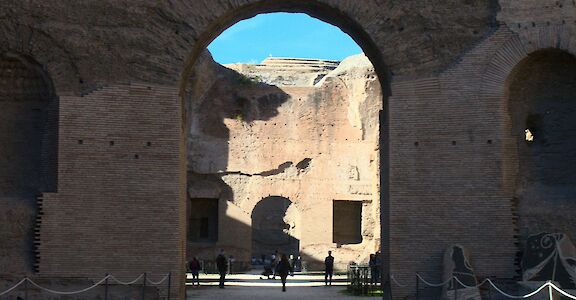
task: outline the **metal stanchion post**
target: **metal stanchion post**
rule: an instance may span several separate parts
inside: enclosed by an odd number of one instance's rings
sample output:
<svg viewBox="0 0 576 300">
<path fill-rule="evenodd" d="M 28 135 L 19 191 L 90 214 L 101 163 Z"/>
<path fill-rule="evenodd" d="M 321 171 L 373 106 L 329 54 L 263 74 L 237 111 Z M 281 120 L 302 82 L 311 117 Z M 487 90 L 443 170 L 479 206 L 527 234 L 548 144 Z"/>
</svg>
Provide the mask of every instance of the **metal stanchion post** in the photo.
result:
<svg viewBox="0 0 576 300">
<path fill-rule="evenodd" d="M 109 274 L 106 274 L 105 285 L 105 289 L 104 300 L 107 300 L 108 298 L 108 278 Z"/>
<path fill-rule="evenodd" d="M 454 295 L 454 300 L 457 300 L 457 296 L 456 277 L 453 277 L 453 281 Z"/>
<path fill-rule="evenodd" d="M 170 300 L 171 286 L 171 272 L 169 272 L 168 275 L 168 285 L 167 300 Z M 185 287 L 186 289 L 186 286 Z"/>
<path fill-rule="evenodd" d="M 147 276 L 146 272 L 144 272 L 143 279 L 142 288 L 142 292 L 141 299 L 144 300 L 145 300 L 145 292 Z"/>
<path fill-rule="evenodd" d="M 419 281 L 418 274 L 416 274 L 416 300 L 419 300 Z"/>
<path fill-rule="evenodd" d="M 28 300 L 28 279 L 29 281 L 28 277 L 25 277 L 24 286 L 24 299 L 27 300 Z"/>
</svg>

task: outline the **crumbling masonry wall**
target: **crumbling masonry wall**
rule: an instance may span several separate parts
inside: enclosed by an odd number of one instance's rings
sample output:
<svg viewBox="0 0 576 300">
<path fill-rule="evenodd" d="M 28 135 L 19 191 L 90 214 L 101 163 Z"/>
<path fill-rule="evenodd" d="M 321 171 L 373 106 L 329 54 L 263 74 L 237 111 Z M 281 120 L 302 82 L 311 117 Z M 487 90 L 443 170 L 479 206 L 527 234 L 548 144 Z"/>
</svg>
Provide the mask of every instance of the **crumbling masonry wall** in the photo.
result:
<svg viewBox="0 0 576 300">
<path fill-rule="evenodd" d="M 218 241 L 214 243 L 189 243 L 188 254 L 209 260 L 222 248 L 235 257 L 239 264 L 248 265 L 252 256 L 269 255 L 274 251 L 262 253 L 252 249 L 252 231 L 244 229 L 253 227 L 251 215 L 261 200 L 270 196 L 283 196 L 292 202 L 297 213 L 297 220 L 287 216 L 284 221 L 292 227 L 287 234 L 299 241 L 300 252 L 287 254 L 301 254 L 310 267 L 320 268 L 328 250 L 333 250 L 339 268 L 345 268 L 350 261 L 367 262 L 368 256 L 379 249 L 378 134 L 378 112 L 381 108 L 381 88 L 372 66 L 366 57 L 362 54 L 348 58 L 315 85 L 305 84 L 298 86 L 270 85 L 251 78 L 255 74 L 242 74 L 218 65 L 207 56 L 196 68 L 190 91 L 203 91 L 199 97 L 191 98 L 189 119 L 191 123 L 188 143 L 189 181 L 190 210 L 194 210 L 194 199 L 208 196 L 219 199 L 224 209 L 220 211 Z M 349 200 L 363 202 L 362 227 L 362 243 L 338 245 L 333 242 L 332 204 L 333 200 Z M 299 66 L 307 64 L 296 62 L 285 67 L 284 73 L 291 73 L 298 83 Z M 197 179 L 203 175 L 210 184 Z"/>
<path fill-rule="evenodd" d="M 37 214 L 37 200 L 43 192 L 54 191 L 56 176 L 55 164 L 57 157 L 57 102 L 53 94 L 51 82 L 40 66 L 29 58 L 13 53 L 6 53 L 0 57 L 0 138 L 0 241 L 0 263 L 5 272 L 20 274 L 33 271 L 36 264 L 36 256 L 34 244 L 34 232 Z"/>
<path fill-rule="evenodd" d="M 517 154 L 512 157 L 516 166 L 515 202 L 517 206 L 518 224 L 521 245 L 524 246 L 528 236 L 544 232 L 562 232 L 568 234 L 572 239 L 576 238 L 576 220 L 569 214 L 564 212 L 576 210 L 576 204 L 573 200 L 576 190 L 576 143 L 573 132 L 576 128 L 576 56 L 564 51 L 553 49 L 547 49 L 532 53 L 515 67 L 508 79 L 508 113 L 511 121 L 510 138 L 517 149 Z M 526 139 L 527 129 L 533 137 L 530 141 Z"/>
<path fill-rule="evenodd" d="M 260 13 L 277 11 L 304 12 L 340 27 L 357 41 L 371 61 L 382 84 L 384 111 L 382 145 L 381 175 L 386 186 L 381 186 L 383 205 L 390 213 L 381 232 L 389 233 L 390 265 L 396 279 L 409 286 L 395 289 L 394 296 L 401 298 L 413 292 L 415 271 L 429 278 L 440 278 L 442 254 L 447 245 L 458 243 L 470 250 L 473 267 L 479 276 L 515 277 L 518 227 L 514 224 L 514 201 L 517 179 L 517 148 L 509 137 L 512 126 L 507 108 L 506 82 L 515 66 L 535 51 L 552 48 L 576 54 L 576 3 L 572 0 L 507 0 L 449 1 L 337 0 L 151 1 L 108 1 L 4 0 L 0 9 L 0 52 L 27 56 L 38 63 L 53 83 L 55 96 L 59 99 L 58 178 L 57 192 L 44 194 L 38 249 L 38 272 L 21 271 L 35 277 L 82 276 L 94 279 L 110 273 L 129 280 L 144 271 L 160 274 L 171 271 L 177 284 L 172 295 L 183 296 L 183 265 L 186 255 L 186 137 L 183 120 L 186 89 L 196 60 L 214 37 L 236 22 Z M 231 205 L 240 217 L 245 213 Z M 21 276 L 16 271 L 2 276 Z"/>
</svg>

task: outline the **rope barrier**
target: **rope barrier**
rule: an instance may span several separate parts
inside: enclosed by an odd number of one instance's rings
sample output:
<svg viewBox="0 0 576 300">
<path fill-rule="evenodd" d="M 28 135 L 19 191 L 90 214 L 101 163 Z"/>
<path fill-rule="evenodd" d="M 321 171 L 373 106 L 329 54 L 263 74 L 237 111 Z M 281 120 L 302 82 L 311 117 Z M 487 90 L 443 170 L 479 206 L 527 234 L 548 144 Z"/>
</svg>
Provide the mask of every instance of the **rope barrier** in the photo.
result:
<svg viewBox="0 0 576 300">
<path fill-rule="evenodd" d="M 486 283 L 489 279 L 488 278 L 484 279 L 481 283 L 478 284 L 473 286 L 469 286 L 460 281 L 458 277 L 454 276 L 453 278 L 461 285 L 465 287 L 466 288 L 477 288 L 481 286 Z"/>
<path fill-rule="evenodd" d="M 480 283 L 474 286 L 469 286 L 460 281 L 457 277 L 453 277 L 442 283 L 437 284 L 431 283 L 424 279 L 420 274 L 416 273 L 416 275 L 420 281 L 429 286 L 434 287 L 442 287 L 454 279 L 461 285 L 467 288 L 476 288 L 481 286 L 488 282 L 496 291 L 505 296 L 512 299 L 523 299 L 531 297 L 537 294 L 545 288 L 548 287 L 548 291 L 550 299 L 551 300 L 553 299 L 552 293 L 552 289 L 556 290 L 560 294 L 573 300 L 576 300 L 576 296 L 568 293 L 564 291 L 552 283 L 548 282 L 544 284 L 534 291 L 525 295 L 512 295 L 503 291 L 488 278 L 485 279 Z M 11 292 L 25 282 L 28 281 L 34 286 L 40 289 L 50 293 L 64 295 L 71 295 L 86 292 L 100 285 L 108 279 L 113 279 L 118 283 L 124 285 L 130 285 L 139 281 L 144 274 L 142 274 L 132 281 L 128 282 L 124 282 L 119 280 L 112 275 L 108 275 L 88 288 L 77 291 L 66 292 L 53 290 L 39 285 L 27 277 L 23 279 L 10 288 L 0 293 L 1 297 Z M 165 275 L 162 279 L 156 282 L 148 279 L 146 281 L 153 285 L 159 285 L 169 278 L 169 275 Z M 397 281 L 395 277 L 392 274 L 390 277 L 395 284 L 400 287 L 406 287 L 409 285 L 404 285 Z"/>
<path fill-rule="evenodd" d="M 147 279 L 147 283 L 148 282 L 153 285 L 159 285 L 163 283 L 164 281 L 168 279 L 168 275 L 165 275 L 160 281 L 156 282 L 153 281 L 149 279 Z"/>
<path fill-rule="evenodd" d="M 0 297 L 9 293 L 27 280 L 27 278 L 25 278 L 21 280 L 16 284 L 12 287 L 3 292 L 0 293 Z"/>
<path fill-rule="evenodd" d="M 550 281 L 549 285 L 558 292 L 562 294 L 562 295 L 571 299 L 576 300 L 576 296 L 574 295 L 572 295 L 562 290 L 552 283 Z"/>
<path fill-rule="evenodd" d="M 143 274 L 142 274 L 136 278 L 132 281 L 128 282 L 124 282 L 111 275 L 110 274 L 110 279 L 111 279 L 122 285 L 131 285 L 138 282 L 143 276 Z"/>
<path fill-rule="evenodd" d="M 512 295 L 507 293 L 503 291 L 499 288 L 490 280 L 487 281 L 491 284 L 491 286 L 495 289 L 500 293 L 505 296 L 509 298 L 516 299 L 522 299 L 531 297 L 537 294 L 549 284 L 550 283 L 547 283 L 543 285 L 534 291 L 525 295 Z"/>
<path fill-rule="evenodd" d="M 119 280 L 112 275 L 108 275 L 103 278 L 91 286 L 87 288 L 81 290 L 75 291 L 59 291 L 47 288 L 42 286 L 38 284 L 32 280 L 26 277 L 21 280 L 13 286 L 2 292 L 0 292 L 0 297 L 6 295 L 14 290 L 27 281 L 31 283 L 30 284 L 39 289 L 53 294 L 66 295 L 70 295 L 82 293 L 90 290 L 104 283 L 107 279 L 111 279 L 122 285 L 130 285 L 136 283 L 141 280 L 144 274 L 141 274 L 135 279 L 129 282 L 124 282 Z M 161 280 L 157 282 L 147 279 L 147 281 L 153 285 L 160 285 L 169 278 L 169 274 L 166 274 Z"/>
<path fill-rule="evenodd" d="M 549 288 L 550 299 L 552 300 L 552 288 L 564 296 L 569 298 L 573 300 L 576 300 L 576 296 L 568 293 L 557 287 L 557 286 L 550 282 L 545 283 L 534 291 L 529 293 L 525 295 L 512 295 L 505 292 L 497 286 L 488 278 L 484 279 L 483 281 L 478 284 L 474 286 L 470 286 L 465 284 L 456 277 L 455 276 L 449 279 L 443 283 L 438 284 L 434 284 L 427 281 L 423 278 L 417 273 L 417 277 L 425 284 L 432 287 L 441 287 L 445 285 L 454 279 L 461 285 L 466 288 L 477 288 L 487 283 L 488 283 L 498 292 L 504 296 L 513 299 L 523 299 L 531 297 L 539 293 L 543 289 L 547 287 Z M 401 287 L 405 287 L 406 285 L 403 286 L 399 284 L 393 276 L 391 277 L 397 285 Z"/>
<path fill-rule="evenodd" d="M 395 284 L 400 287 L 406 287 L 409 285 L 403 285 L 398 282 L 394 276 L 395 275 L 391 275 L 390 277 Z"/>
<path fill-rule="evenodd" d="M 108 275 L 98 282 L 91 286 L 87 288 L 78 291 L 66 292 L 58 291 L 43 287 L 39 285 L 33 281 L 27 278 L 25 279 L 29 282 L 34 286 L 42 290 L 55 294 L 66 295 L 70 295 L 82 293 L 90 290 L 96 287 L 101 284 L 107 279 L 111 276 L 109 275 Z"/>
<path fill-rule="evenodd" d="M 451 282 L 452 280 L 452 278 L 450 278 L 446 281 L 442 283 L 438 284 L 434 284 L 427 281 L 423 278 L 417 273 L 416 272 L 417 277 L 425 284 L 432 287 L 441 287 Z"/>
</svg>

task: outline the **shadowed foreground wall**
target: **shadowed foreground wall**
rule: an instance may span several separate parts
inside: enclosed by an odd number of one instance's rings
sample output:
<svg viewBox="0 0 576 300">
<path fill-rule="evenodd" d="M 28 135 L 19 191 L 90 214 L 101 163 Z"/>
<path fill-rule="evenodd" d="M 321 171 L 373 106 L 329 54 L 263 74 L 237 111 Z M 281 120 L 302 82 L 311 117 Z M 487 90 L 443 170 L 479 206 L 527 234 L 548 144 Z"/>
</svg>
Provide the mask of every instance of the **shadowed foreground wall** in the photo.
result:
<svg viewBox="0 0 576 300">
<path fill-rule="evenodd" d="M 36 200 L 40 193 L 54 190 L 56 177 L 55 163 L 56 163 L 57 128 L 58 112 L 50 80 L 39 65 L 28 58 L 13 54 L 0 55 L 0 227 L 0 265 L 5 273 L 24 274 L 33 270 L 36 259 L 34 251 L 34 229 L 37 210 Z"/>
<path fill-rule="evenodd" d="M 0 53 L 15 52 L 35 60 L 52 80 L 55 94 L 59 99 L 58 180 L 57 192 L 44 195 L 38 250 L 39 273 L 27 271 L 30 261 L 20 265 L 22 272 L 10 272 L 5 276 L 85 276 L 98 279 L 108 272 L 129 280 L 142 271 L 152 272 L 152 280 L 171 270 L 178 285 L 173 292 L 182 298 L 186 235 L 186 169 L 184 94 L 194 63 L 211 40 L 229 25 L 258 13 L 277 11 L 305 12 L 336 25 L 351 34 L 371 60 L 384 90 L 384 134 L 380 141 L 385 159 L 381 163 L 383 199 L 389 199 L 390 219 L 383 222 L 383 232 L 388 232 L 392 273 L 409 287 L 396 289 L 394 295 L 400 298 L 413 292 L 415 271 L 429 278 L 440 278 L 442 253 L 448 244 L 461 243 L 470 250 L 472 263 L 479 276 L 514 277 L 514 258 L 517 251 L 513 214 L 516 185 L 516 148 L 509 138 L 511 125 L 507 110 L 506 80 L 514 67 L 535 50 L 555 48 L 576 54 L 576 4 L 569 0 L 506 0 L 458 1 L 328 0 L 162 1 L 71 1 L 5 0 L 0 8 Z"/>
<path fill-rule="evenodd" d="M 518 224 L 521 241 L 523 246 L 527 237 L 542 232 L 562 232 L 568 234 L 572 239 L 576 239 L 576 221 L 573 216 L 565 212 L 576 210 L 576 204 L 573 199 L 576 192 L 576 100 L 576 57 L 566 51 L 548 49 L 532 53 L 515 67 L 508 80 L 508 110 L 512 121 L 511 134 L 517 148 L 517 170 L 515 197 L 517 202 L 519 219 Z M 533 141 L 527 141 L 525 137 L 526 128 L 533 134 Z"/>
</svg>

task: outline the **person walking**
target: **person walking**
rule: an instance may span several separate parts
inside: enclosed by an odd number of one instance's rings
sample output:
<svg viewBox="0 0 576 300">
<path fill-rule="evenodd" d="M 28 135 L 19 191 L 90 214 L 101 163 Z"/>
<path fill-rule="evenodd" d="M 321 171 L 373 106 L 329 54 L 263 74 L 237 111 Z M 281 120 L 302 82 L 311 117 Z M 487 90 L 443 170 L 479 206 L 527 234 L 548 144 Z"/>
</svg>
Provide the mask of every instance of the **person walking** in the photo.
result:
<svg viewBox="0 0 576 300">
<path fill-rule="evenodd" d="M 334 258 L 332 255 L 332 251 L 328 251 L 328 255 L 325 259 L 325 284 L 326 286 L 330 285 L 331 286 L 334 268 Z"/>
<path fill-rule="evenodd" d="M 219 288 L 223 289 L 224 287 L 225 277 L 228 270 L 228 261 L 226 257 L 223 249 L 221 249 L 219 254 L 216 259 L 216 263 L 219 274 L 220 275 Z"/>
<path fill-rule="evenodd" d="M 282 291 L 286 293 L 286 283 L 288 275 L 292 272 L 292 268 L 288 259 L 286 255 L 282 254 L 281 258 L 277 265 L 276 269 L 278 274 L 280 277 L 282 284 Z"/>
<path fill-rule="evenodd" d="M 189 269 L 192 275 L 192 286 L 194 286 L 194 282 L 196 281 L 198 287 L 200 285 L 199 282 L 199 272 L 201 268 L 201 266 L 199 260 L 198 261 L 197 257 L 193 257 L 189 264 Z"/>
</svg>

